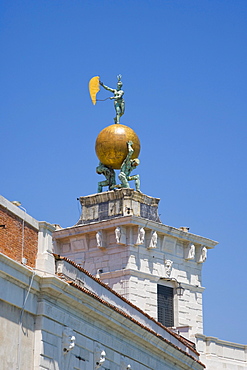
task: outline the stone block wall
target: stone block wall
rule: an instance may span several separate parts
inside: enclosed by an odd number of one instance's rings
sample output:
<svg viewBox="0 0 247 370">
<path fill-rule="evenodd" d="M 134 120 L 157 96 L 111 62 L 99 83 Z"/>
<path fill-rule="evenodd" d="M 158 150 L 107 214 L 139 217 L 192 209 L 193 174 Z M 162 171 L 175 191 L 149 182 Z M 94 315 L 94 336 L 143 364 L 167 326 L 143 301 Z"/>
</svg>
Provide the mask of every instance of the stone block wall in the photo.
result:
<svg viewBox="0 0 247 370">
<path fill-rule="evenodd" d="M 90 322 L 85 314 L 80 316 L 71 310 L 64 310 L 64 306 L 58 307 L 51 306 L 47 301 L 43 310 L 49 313 L 49 317 L 44 313 L 37 322 L 36 327 L 36 342 L 39 343 L 39 348 L 36 347 L 35 370 L 58 369 L 88 370 L 97 369 L 96 364 L 99 360 L 101 352 L 104 351 L 106 355 L 105 361 L 102 366 L 104 369 L 117 370 L 127 370 L 127 366 L 130 365 L 130 369 L 139 370 L 147 370 L 160 369 L 169 370 L 180 369 L 177 365 L 167 361 L 165 365 L 156 353 L 149 352 L 145 347 L 137 343 L 128 336 L 126 338 L 127 331 L 116 332 L 111 324 L 107 322 L 103 323 L 94 321 Z M 66 354 L 63 349 L 64 337 L 64 333 L 68 331 L 75 337 L 75 345 L 73 349 Z M 124 355 L 128 352 L 129 356 Z M 121 323 L 118 329 L 121 329 Z M 40 330 L 37 330 L 39 326 Z"/>
<path fill-rule="evenodd" d="M 0 317 L 0 369 L 18 369 L 33 370 L 33 357 L 34 335 L 34 315 L 25 312 L 20 323 L 21 312 L 20 308 L 3 301 L 0 301 L 1 312 Z"/>
</svg>

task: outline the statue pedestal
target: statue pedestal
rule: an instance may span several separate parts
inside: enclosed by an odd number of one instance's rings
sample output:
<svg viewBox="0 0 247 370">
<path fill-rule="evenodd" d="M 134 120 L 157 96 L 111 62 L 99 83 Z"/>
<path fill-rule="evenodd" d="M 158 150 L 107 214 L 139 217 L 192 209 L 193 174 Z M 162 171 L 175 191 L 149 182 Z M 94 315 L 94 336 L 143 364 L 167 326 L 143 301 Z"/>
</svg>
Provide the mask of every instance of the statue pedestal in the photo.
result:
<svg viewBox="0 0 247 370">
<path fill-rule="evenodd" d="M 82 197 L 79 197 L 82 208 L 81 216 L 76 225 L 89 224 L 89 223 L 101 221 L 123 216 L 127 216 L 132 215 L 141 217 L 152 221 L 161 222 L 159 218 L 158 209 L 159 198 L 154 198 L 138 192 L 133 189 L 126 188 L 125 188 L 104 192 Z"/>
</svg>

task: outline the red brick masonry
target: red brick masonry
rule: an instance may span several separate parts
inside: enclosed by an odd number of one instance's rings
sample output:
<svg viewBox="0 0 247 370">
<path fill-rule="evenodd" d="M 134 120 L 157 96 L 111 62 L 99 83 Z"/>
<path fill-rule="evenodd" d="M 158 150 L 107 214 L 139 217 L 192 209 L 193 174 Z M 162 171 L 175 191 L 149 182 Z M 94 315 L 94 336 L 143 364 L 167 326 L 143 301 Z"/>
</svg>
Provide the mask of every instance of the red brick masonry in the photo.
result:
<svg viewBox="0 0 247 370">
<path fill-rule="evenodd" d="M 22 248 L 23 226 L 23 220 L 0 206 L 0 252 L 20 263 L 22 262 Z M 27 259 L 27 265 L 31 267 L 35 267 L 35 262 L 37 254 L 38 246 L 38 231 L 33 228 L 28 224 L 24 222 L 24 238 L 23 257 Z"/>
</svg>

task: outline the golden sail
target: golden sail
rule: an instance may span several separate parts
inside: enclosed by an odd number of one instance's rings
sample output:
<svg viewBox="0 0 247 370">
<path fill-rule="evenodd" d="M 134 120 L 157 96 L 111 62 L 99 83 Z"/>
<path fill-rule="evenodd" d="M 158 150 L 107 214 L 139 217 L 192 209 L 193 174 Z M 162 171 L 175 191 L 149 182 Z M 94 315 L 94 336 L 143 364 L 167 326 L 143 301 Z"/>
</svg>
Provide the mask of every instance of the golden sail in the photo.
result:
<svg viewBox="0 0 247 370">
<path fill-rule="evenodd" d="M 92 78 L 91 79 L 89 82 L 89 91 L 92 102 L 95 106 L 96 103 L 96 96 L 98 92 L 100 89 L 99 85 L 99 81 L 100 77 L 98 76 L 96 76 Z"/>
</svg>

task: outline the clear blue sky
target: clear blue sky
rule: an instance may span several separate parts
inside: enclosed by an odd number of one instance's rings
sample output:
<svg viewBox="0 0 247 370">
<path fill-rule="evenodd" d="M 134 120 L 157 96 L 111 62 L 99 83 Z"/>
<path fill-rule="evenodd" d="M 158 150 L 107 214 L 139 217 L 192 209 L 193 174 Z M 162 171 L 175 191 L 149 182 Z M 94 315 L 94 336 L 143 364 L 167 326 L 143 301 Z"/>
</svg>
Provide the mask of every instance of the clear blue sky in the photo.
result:
<svg viewBox="0 0 247 370">
<path fill-rule="evenodd" d="M 208 253 L 208 258 L 203 268 L 205 334 L 234 342 L 247 343 L 247 322 L 246 317 L 247 295 L 246 263 L 247 259 L 246 222 L 247 203 L 246 170 L 247 148 L 247 0 L 118 0 L 34 0 L 1 0 L 0 5 L 0 82 L 1 162 L 0 193 L 9 200 L 19 200 L 32 217 L 66 227 L 75 224 L 79 217 L 78 197 L 96 192 L 100 177 L 94 172 L 98 162 L 94 149 L 95 140 L 99 132 L 106 126 L 113 123 L 114 111 L 112 101 L 99 102 L 93 107 L 88 94 L 88 80 L 97 74 L 105 84 L 115 87 L 117 74 L 122 73 L 125 93 L 126 111 L 121 123 L 131 126 L 138 134 L 142 146 L 138 171 L 141 176 L 141 190 L 148 195 L 161 198 L 159 211 L 163 223 L 174 227 L 189 226 L 191 232 L 219 241 L 219 245 Z M 97 97 L 103 99 L 110 95 L 102 90 Z"/>
</svg>

